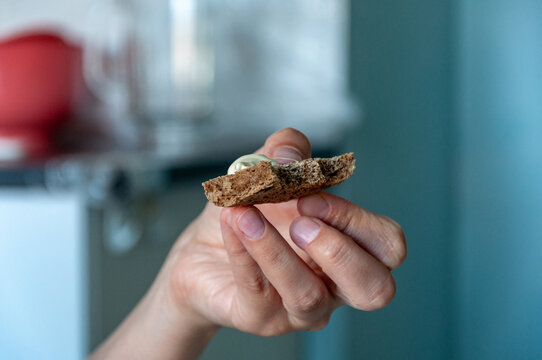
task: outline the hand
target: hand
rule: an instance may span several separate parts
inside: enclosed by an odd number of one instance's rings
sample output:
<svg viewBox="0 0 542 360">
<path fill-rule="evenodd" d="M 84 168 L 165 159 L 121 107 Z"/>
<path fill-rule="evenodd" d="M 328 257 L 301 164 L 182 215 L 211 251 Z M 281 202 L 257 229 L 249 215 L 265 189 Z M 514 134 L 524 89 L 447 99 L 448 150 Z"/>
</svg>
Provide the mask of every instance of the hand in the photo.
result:
<svg viewBox="0 0 542 360">
<path fill-rule="evenodd" d="M 376 310 L 390 302 L 395 292 L 395 284 L 390 270 L 400 266 L 406 255 L 405 239 L 400 226 L 388 218 L 371 213 L 341 198 L 325 193 L 280 204 L 269 204 L 253 207 L 226 208 L 222 209 L 209 204 L 188 235 L 183 234 L 173 252 L 177 260 L 172 275 L 173 291 L 180 306 L 193 310 L 211 323 L 235 328 L 258 335 L 271 336 L 299 330 L 315 330 L 325 326 L 333 310 L 344 303 L 361 310 Z M 280 162 L 310 158 L 310 145 L 305 136 L 295 130 L 287 129 L 273 134 L 260 151 Z"/>
<path fill-rule="evenodd" d="M 181 235 L 172 249 L 161 272 L 144 300 L 139 313 L 151 313 L 170 324 L 159 326 L 162 342 L 175 347 L 168 355 L 183 354 L 183 343 L 196 348 L 187 357 L 196 356 L 219 326 L 226 326 L 257 335 L 272 336 L 300 330 L 317 330 L 326 325 L 333 310 L 344 304 L 363 310 L 375 310 L 383 307 L 391 301 L 395 293 L 395 284 L 390 270 L 398 267 L 406 256 L 405 238 L 400 226 L 389 218 L 369 212 L 344 199 L 325 193 L 318 194 L 284 203 L 221 209 L 209 203 L 202 213 Z M 310 144 L 304 135 L 294 129 L 284 129 L 270 136 L 263 147 L 257 151 L 280 162 L 294 161 L 310 157 Z"/>
</svg>

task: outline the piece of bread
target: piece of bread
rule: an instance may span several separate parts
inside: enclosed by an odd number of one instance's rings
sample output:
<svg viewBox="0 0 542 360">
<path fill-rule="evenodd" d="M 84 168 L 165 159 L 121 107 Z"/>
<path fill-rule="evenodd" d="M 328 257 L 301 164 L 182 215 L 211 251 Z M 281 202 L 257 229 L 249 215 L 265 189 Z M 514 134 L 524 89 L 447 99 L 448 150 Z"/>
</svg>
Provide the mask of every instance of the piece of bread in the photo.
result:
<svg viewBox="0 0 542 360">
<path fill-rule="evenodd" d="M 355 168 L 355 161 L 353 153 L 348 153 L 330 158 L 314 158 L 292 163 L 272 166 L 270 162 L 263 161 L 251 167 L 240 170 L 233 174 L 218 177 L 207 181 L 202 184 L 208 199 L 216 205 L 224 207 L 243 206 L 266 203 L 275 203 L 282 202 L 316 193 L 346 180 L 353 172 Z"/>
</svg>

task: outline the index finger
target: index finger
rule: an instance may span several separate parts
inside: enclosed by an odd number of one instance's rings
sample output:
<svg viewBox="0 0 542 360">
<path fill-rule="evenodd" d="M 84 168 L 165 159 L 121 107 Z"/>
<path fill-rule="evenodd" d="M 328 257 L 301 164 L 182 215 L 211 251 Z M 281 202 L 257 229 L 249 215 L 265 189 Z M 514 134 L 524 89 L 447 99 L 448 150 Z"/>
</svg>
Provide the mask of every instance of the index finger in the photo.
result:
<svg viewBox="0 0 542 360">
<path fill-rule="evenodd" d="M 248 253 L 263 272 L 265 276 L 281 296 L 284 307 L 294 316 L 298 325 L 302 324 L 308 325 L 328 315 L 332 299 L 324 283 L 296 254 L 280 234 L 262 215 L 255 207 L 241 207 L 227 209 L 231 217 L 232 229 L 240 240 Z"/>
</svg>

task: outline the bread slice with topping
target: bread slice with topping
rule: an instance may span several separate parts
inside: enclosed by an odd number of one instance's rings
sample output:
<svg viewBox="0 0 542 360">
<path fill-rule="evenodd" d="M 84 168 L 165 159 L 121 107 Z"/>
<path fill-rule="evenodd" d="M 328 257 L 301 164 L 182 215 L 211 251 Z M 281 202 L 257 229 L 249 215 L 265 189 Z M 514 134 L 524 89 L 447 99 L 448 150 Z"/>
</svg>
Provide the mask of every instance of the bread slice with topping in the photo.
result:
<svg viewBox="0 0 542 360">
<path fill-rule="evenodd" d="M 202 184 L 207 198 L 216 205 L 222 207 L 243 206 L 266 203 L 277 203 L 317 193 L 327 188 L 341 183 L 353 174 L 355 167 L 355 159 L 352 153 L 348 153 L 330 158 L 313 158 L 286 164 L 273 165 L 267 161 L 262 161 L 255 165 L 238 171 L 233 174 L 218 177 L 207 181 Z"/>
</svg>

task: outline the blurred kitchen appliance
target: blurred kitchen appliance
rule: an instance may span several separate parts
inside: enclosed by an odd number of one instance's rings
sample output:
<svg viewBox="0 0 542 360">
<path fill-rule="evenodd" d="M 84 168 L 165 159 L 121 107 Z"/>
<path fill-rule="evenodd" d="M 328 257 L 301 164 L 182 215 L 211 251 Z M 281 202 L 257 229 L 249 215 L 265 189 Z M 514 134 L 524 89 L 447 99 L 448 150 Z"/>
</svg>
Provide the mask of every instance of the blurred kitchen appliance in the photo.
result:
<svg viewBox="0 0 542 360">
<path fill-rule="evenodd" d="M 291 126 L 306 132 L 314 141 L 334 139 L 348 127 L 356 112 L 349 97 L 348 88 L 348 18 L 349 2 L 344 0 L 318 0 L 268 1 L 231 0 L 222 3 L 216 25 L 217 30 L 216 53 L 216 107 L 217 121 L 234 128 L 247 128 L 251 131 L 270 132 L 282 127 Z"/>
<path fill-rule="evenodd" d="M 225 1 L 167 0 L 154 1 L 116 0 L 99 0 L 92 8 L 86 30 L 85 72 L 88 83 L 122 127 L 126 122 L 136 124 L 139 134 L 154 141 L 166 151 L 176 151 L 189 146 L 201 146 L 211 135 L 221 134 L 225 137 L 246 134 L 266 134 L 282 127 L 291 126 L 303 130 L 317 142 L 322 139 L 337 139 L 350 124 L 356 112 L 348 94 L 347 66 L 348 2 L 330 0 L 258 1 L 236 0 Z"/>
<path fill-rule="evenodd" d="M 82 4 L 65 0 L 53 0 L 45 2 L 33 0 L 20 0 L 16 1 L 0 1 L 0 160 L 14 160 L 44 158 L 57 151 L 58 136 L 66 127 L 70 127 L 74 124 L 81 106 L 88 100 L 82 76 L 82 54 L 81 43 L 82 33 L 78 30 L 78 25 L 86 12 L 86 7 Z"/>
<path fill-rule="evenodd" d="M 213 108 L 214 58 L 212 9 L 208 0 L 161 0 L 157 1 L 115 0 L 100 0 L 94 2 L 87 19 L 87 32 L 85 44 L 85 77 L 94 94 L 107 106 L 113 119 L 117 121 L 132 121 L 142 140 L 161 147 L 167 146 L 167 150 L 173 150 L 188 136 L 193 135 L 193 127 L 210 116 Z"/>
<path fill-rule="evenodd" d="M 0 159 L 14 159 L 48 151 L 52 146 L 52 138 L 55 130 L 68 120 L 82 95 L 81 60 L 81 48 L 65 40 L 58 34 L 49 30 L 28 30 L 0 39 Z"/>
<path fill-rule="evenodd" d="M 345 0 L 256 0 L 202 1 L 188 0 L 82 0 L 75 2 L 56 0 L 44 3 L 33 0 L 21 0 L 16 2 L 0 2 L 0 36 L 31 28 L 53 29 L 71 41 L 85 44 L 85 69 L 87 83 L 102 102 L 102 107 L 87 107 L 80 112 L 86 118 L 104 120 L 120 141 L 137 139 L 137 133 L 147 142 L 154 142 L 167 152 L 178 152 L 188 147 L 196 148 L 215 138 L 265 137 L 268 133 L 285 126 L 295 127 L 307 133 L 315 144 L 339 141 L 357 114 L 348 94 L 348 20 L 349 2 Z"/>
</svg>

